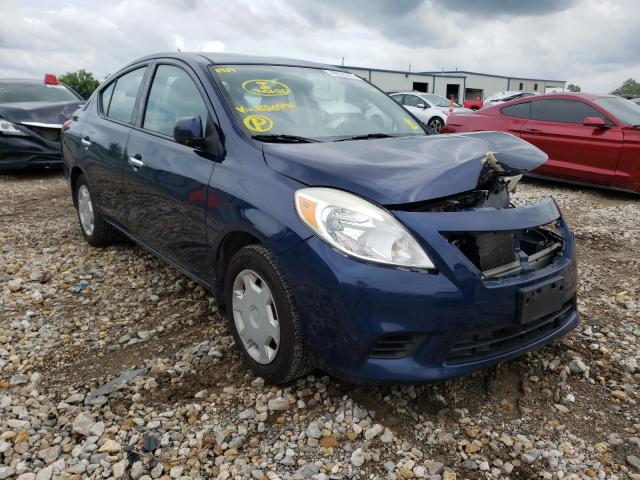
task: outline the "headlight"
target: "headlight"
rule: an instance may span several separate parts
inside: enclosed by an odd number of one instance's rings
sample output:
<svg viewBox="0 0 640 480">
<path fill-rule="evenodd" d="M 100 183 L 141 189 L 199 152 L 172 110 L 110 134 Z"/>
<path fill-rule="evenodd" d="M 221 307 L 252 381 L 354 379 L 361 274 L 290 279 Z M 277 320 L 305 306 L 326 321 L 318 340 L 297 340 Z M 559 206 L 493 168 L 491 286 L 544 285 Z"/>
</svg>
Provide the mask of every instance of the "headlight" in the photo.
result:
<svg viewBox="0 0 640 480">
<path fill-rule="evenodd" d="M 0 134 L 15 136 L 27 136 L 29 135 L 19 130 L 11 123 L 3 119 L 0 119 Z"/>
<path fill-rule="evenodd" d="M 338 250 L 356 258 L 378 263 L 414 268 L 435 269 L 432 261 L 405 228 L 385 210 L 355 195 L 343 191 L 327 188 L 305 188 L 295 192 L 295 203 L 297 212 L 302 221 L 307 225 L 322 239 Z"/>
</svg>

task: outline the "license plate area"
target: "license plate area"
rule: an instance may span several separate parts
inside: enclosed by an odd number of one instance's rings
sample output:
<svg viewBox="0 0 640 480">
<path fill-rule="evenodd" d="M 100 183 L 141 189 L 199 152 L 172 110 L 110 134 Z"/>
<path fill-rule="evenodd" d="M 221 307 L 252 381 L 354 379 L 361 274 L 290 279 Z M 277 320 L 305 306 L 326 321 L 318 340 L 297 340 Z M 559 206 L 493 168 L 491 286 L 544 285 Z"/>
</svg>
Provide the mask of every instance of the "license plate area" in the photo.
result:
<svg viewBox="0 0 640 480">
<path fill-rule="evenodd" d="M 538 284 L 520 289 L 518 295 L 518 322 L 521 324 L 528 324 L 557 311 L 561 308 L 567 295 L 564 277 L 559 276 L 550 279 Z"/>
</svg>

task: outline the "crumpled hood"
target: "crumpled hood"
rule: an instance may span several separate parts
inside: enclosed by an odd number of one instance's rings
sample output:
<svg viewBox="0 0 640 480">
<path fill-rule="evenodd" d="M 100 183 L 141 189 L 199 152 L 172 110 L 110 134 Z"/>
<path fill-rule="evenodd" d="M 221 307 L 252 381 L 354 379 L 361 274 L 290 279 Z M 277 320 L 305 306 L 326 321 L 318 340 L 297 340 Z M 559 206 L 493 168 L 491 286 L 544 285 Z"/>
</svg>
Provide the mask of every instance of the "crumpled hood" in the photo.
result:
<svg viewBox="0 0 640 480">
<path fill-rule="evenodd" d="M 8 103 L 0 104 L 0 117 L 14 123 L 33 122 L 60 125 L 70 118 L 75 110 L 85 102 L 82 101 L 75 101 L 71 102 L 30 102 Z"/>
<path fill-rule="evenodd" d="M 547 160 L 547 155 L 536 147 L 512 135 L 501 132 L 478 132 L 467 134 L 403 137 L 368 140 L 299 144 L 282 144 L 264 143 L 264 153 L 267 164 L 276 171 L 310 186 L 332 187 L 355 193 L 384 205 L 402 204 L 444 197 L 474 189 L 493 175 L 513 176 L 535 169 Z"/>
</svg>

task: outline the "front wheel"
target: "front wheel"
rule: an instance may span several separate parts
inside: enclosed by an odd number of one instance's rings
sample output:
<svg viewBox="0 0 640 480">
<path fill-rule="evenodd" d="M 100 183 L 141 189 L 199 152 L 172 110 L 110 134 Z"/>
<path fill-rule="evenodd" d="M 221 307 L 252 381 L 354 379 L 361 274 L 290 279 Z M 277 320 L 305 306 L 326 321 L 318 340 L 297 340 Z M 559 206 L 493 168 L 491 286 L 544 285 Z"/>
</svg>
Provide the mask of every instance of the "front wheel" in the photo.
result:
<svg viewBox="0 0 640 480">
<path fill-rule="evenodd" d="M 236 343 L 240 348 L 244 361 L 253 372 L 272 384 L 286 383 L 307 373 L 312 367 L 303 342 L 302 325 L 296 310 L 292 292 L 288 286 L 286 279 L 275 258 L 266 248 L 260 245 L 250 245 L 241 249 L 232 257 L 225 276 L 225 296 L 229 323 Z"/>
<path fill-rule="evenodd" d="M 444 126 L 444 121 L 438 117 L 433 117 L 428 121 L 427 125 L 433 130 L 438 133 L 439 133 Z"/>
<path fill-rule="evenodd" d="M 96 247 L 106 246 L 113 242 L 116 235 L 115 229 L 106 223 L 93 197 L 89 186 L 84 175 L 80 175 L 77 180 L 74 195 L 75 203 L 77 210 L 78 218 L 82 233 L 89 244 Z"/>
</svg>

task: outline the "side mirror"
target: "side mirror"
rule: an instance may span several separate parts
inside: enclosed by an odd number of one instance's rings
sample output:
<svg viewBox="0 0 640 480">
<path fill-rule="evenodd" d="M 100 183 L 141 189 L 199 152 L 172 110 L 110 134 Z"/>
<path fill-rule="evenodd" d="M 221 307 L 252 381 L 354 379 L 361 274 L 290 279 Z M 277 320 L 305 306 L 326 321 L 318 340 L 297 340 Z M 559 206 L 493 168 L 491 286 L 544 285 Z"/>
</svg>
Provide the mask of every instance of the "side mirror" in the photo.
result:
<svg viewBox="0 0 640 480">
<path fill-rule="evenodd" d="M 192 117 L 183 117 L 178 119 L 174 127 L 174 138 L 177 143 L 188 146 L 198 148 L 204 146 L 205 140 L 203 134 L 203 129 L 201 119 L 197 115 Z"/>
<path fill-rule="evenodd" d="M 426 105 L 424 103 L 420 103 L 415 106 L 418 108 L 426 109 Z"/>
<path fill-rule="evenodd" d="M 586 117 L 583 121 L 583 125 L 586 126 L 597 128 L 607 128 L 608 126 L 604 120 L 600 117 Z"/>
</svg>

